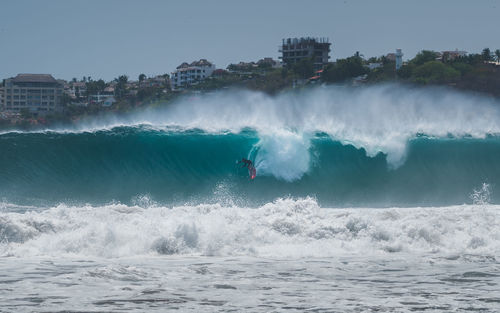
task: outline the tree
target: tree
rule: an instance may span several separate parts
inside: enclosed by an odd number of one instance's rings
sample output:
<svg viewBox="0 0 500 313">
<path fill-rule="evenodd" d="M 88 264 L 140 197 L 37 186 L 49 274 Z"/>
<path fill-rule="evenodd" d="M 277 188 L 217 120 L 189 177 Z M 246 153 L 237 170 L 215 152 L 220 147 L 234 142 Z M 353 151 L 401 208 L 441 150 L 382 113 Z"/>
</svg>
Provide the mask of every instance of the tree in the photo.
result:
<svg viewBox="0 0 500 313">
<path fill-rule="evenodd" d="M 305 58 L 296 63 L 295 62 L 292 66 L 292 71 L 302 78 L 308 78 L 314 75 L 314 65 L 313 58 Z"/>
<path fill-rule="evenodd" d="M 500 49 L 496 49 L 498 50 L 495 50 L 495 53 L 497 62 L 500 62 Z"/>
<path fill-rule="evenodd" d="M 484 48 L 486 49 L 483 49 L 481 54 L 483 62 L 484 61 L 490 61 L 492 60 L 492 56 L 491 52 L 489 48 Z"/>
<path fill-rule="evenodd" d="M 118 83 L 117 84 L 115 88 L 115 95 L 118 97 L 123 97 L 125 93 L 126 89 L 126 85 L 128 81 L 128 76 L 124 75 L 122 75 L 117 78 L 117 79 L 114 80 Z"/>
<path fill-rule="evenodd" d="M 435 61 L 438 56 L 438 53 L 434 51 L 427 50 L 423 50 L 417 54 L 414 59 L 413 58 L 410 62 L 418 66 L 431 61 Z"/>
<path fill-rule="evenodd" d="M 144 74 L 140 74 L 138 77 L 139 82 L 141 82 L 145 80 L 146 79 L 146 75 Z"/>
<path fill-rule="evenodd" d="M 367 73 L 368 72 L 367 68 L 363 66 L 363 60 L 358 51 L 354 55 L 345 59 L 337 59 L 336 63 L 327 65 L 322 75 L 322 79 L 327 82 L 342 82 L 348 79 L 356 77 Z"/>
<path fill-rule="evenodd" d="M 439 84 L 452 82 L 460 78 L 460 72 L 452 67 L 441 62 L 437 61 L 431 61 L 415 68 L 413 72 L 413 80 L 417 83 L 427 84 L 430 83 L 435 83 Z"/>
<path fill-rule="evenodd" d="M 106 86 L 106 83 L 101 79 L 97 80 L 99 81 L 88 81 L 86 84 L 87 93 L 87 97 L 91 95 L 95 95 L 103 92 Z"/>
</svg>

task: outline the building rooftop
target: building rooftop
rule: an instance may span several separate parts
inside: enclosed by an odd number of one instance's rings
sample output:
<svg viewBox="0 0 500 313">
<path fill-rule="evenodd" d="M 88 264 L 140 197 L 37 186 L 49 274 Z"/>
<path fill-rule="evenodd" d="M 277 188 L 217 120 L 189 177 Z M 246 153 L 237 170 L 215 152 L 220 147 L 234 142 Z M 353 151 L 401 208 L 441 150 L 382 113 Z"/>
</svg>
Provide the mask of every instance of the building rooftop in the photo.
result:
<svg viewBox="0 0 500 313">
<path fill-rule="evenodd" d="M 175 69 L 177 69 L 188 68 L 189 66 L 190 65 L 186 62 L 184 62 Z"/>
<path fill-rule="evenodd" d="M 48 74 L 18 74 L 13 80 L 14 83 L 57 83 L 57 81 L 52 75 Z"/>
<path fill-rule="evenodd" d="M 190 64 L 192 66 L 213 66 L 211 65 L 213 64 L 205 59 L 200 59 L 199 61 L 195 61 Z"/>
</svg>

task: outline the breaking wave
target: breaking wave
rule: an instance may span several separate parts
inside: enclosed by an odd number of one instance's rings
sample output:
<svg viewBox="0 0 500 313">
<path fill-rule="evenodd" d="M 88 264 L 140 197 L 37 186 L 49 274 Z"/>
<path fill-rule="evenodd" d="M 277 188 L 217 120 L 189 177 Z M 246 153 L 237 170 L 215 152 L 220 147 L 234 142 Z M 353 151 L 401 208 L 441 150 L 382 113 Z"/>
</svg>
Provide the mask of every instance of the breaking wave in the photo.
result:
<svg viewBox="0 0 500 313">
<path fill-rule="evenodd" d="M 498 206 L 488 205 L 468 205 L 434 208 L 342 209 L 320 208 L 315 199 L 280 199 L 254 209 L 216 204 L 205 204 L 193 206 L 165 207 L 153 204 L 149 207 L 114 204 L 96 207 L 90 205 L 79 207 L 61 205 L 42 211 L 0 213 L 0 256 L 50 256 L 123 257 L 142 255 L 213 255 L 217 256 L 250 255 L 262 257 L 324 257 L 354 254 L 422 253 L 448 256 L 473 254 L 494 255 L 500 248 L 500 211 Z"/>
</svg>

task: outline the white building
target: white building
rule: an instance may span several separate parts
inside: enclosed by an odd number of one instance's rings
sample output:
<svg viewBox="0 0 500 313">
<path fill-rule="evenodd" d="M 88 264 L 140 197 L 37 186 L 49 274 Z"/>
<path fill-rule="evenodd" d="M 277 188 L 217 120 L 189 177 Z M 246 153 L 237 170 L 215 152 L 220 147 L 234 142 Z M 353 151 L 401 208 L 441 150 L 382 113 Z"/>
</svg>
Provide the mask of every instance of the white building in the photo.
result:
<svg viewBox="0 0 500 313">
<path fill-rule="evenodd" d="M 172 89 L 181 89 L 193 85 L 195 85 L 201 81 L 205 80 L 207 77 L 211 76 L 215 69 L 215 65 L 205 59 L 201 59 L 198 61 L 196 61 L 189 64 L 185 62 L 178 66 L 176 71 L 171 73 L 171 81 Z"/>
<path fill-rule="evenodd" d="M 395 59 L 396 65 L 396 70 L 399 70 L 403 64 L 403 59 L 402 61 L 403 54 L 401 49 L 396 49 Z"/>
<path fill-rule="evenodd" d="M 87 90 L 86 83 L 84 82 L 71 82 L 70 85 L 69 93 L 70 97 L 74 99 L 77 98 L 82 98 L 87 96 Z"/>
</svg>

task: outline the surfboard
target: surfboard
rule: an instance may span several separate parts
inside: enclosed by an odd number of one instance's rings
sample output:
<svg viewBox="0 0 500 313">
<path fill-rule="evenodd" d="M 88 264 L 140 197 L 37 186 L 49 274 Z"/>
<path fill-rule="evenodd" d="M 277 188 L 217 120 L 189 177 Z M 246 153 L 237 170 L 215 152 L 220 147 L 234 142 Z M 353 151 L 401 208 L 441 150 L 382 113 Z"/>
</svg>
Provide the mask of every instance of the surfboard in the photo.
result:
<svg viewBox="0 0 500 313">
<path fill-rule="evenodd" d="M 256 169 L 254 167 L 250 167 L 252 168 L 249 168 L 249 173 L 250 179 L 252 179 L 253 180 L 256 176 Z"/>
</svg>

